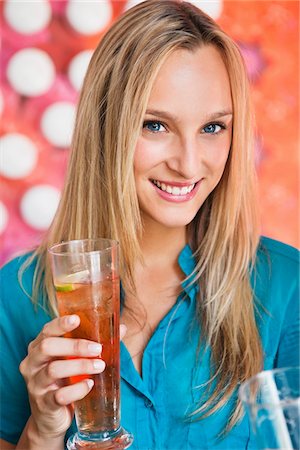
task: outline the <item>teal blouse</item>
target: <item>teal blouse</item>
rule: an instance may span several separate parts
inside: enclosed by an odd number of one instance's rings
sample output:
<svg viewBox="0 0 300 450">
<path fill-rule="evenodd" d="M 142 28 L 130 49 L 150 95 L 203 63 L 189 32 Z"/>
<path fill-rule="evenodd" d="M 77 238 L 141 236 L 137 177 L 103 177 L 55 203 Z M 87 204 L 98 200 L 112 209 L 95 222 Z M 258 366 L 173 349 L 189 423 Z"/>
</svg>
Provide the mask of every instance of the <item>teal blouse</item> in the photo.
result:
<svg viewBox="0 0 300 450">
<path fill-rule="evenodd" d="M 199 325 L 196 321 L 195 314 L 197 287 L 189 287 L 184 283 L 184 291 L 178 298 L 176 303 L 158 325 L 144 351 L 142 363 L 142 378 L 136 370 L 125 345 L 121 342 L 121 399 L 122 425 L 135 436 L 131 450 L 253 450 L 257 447 L 246 415 L 221 441 L 217 436 L 225 427 L 237 394 L 236 392 L 227 404 L 216 413 L 202 420 L 189 414 L 203 403 L 204 393 L 203 385 L 209 378 L 209 349 L 196 361 L 197 346 L 199 338 Z M 296 249 L 268 238 L 262 238 L 258 251 L 256 265 L 251 277 L 252 286 L 256 297 L 263 306 L 256 317 L 264 352 L 264 369 L 299 365 L 299 254 Z M 40 304 L 36 311 L 19 284 L 16 274 L 25 257 L 19 257 L 4 266 L 1 270 L 1 371 L 0 378 L 2 407 L 1 412 L 1 438 L 16 445 L 30 414 L 30 408 L 25 383 L 19 372 L 19 365 L 26 355 L 28 345 L 37 335 L 43 326 L 50 318 Z M 186 245 L 179 256 L 179 266 L 188 276 L 196 265 L 190 247 Z M 31 292 L 34 264 L 24 273 L 23 284 L 25 291 Z M 76 429 L 75 421 L 66 436 Z"/>
</svg>

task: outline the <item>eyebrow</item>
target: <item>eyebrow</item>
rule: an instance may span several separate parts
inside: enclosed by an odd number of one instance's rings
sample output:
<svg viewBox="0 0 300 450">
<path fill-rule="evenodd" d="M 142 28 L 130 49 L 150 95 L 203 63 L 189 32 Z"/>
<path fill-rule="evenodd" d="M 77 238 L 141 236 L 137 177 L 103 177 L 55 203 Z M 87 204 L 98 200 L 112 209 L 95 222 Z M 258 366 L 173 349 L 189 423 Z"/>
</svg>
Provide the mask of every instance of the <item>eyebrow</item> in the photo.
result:
<svg viewBox="0 0 300 450">
<path fill-rule="evenodd" d="M 171 120 L 175 122 L 179 122 L 179 119 L 175 116 L 165 111 L 155 110 L 151 109 L 147 109 L 145 114 L 147 114 L 164 118 Z M 206 116 L 205 115 L 204 122 L 217 119 L 223 117 L 228 116 L 232 116 L 233 114 L 231 110 L 220 110 L 222 111 L 215 112 Z"/>
</svg>

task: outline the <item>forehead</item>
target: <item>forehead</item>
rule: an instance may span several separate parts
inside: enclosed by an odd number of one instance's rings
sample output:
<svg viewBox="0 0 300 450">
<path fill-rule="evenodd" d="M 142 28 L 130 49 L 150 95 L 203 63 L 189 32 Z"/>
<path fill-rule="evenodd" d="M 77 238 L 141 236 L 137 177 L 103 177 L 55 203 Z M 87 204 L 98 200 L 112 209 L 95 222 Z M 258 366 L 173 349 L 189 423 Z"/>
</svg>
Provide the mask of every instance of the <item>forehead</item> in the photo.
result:
<svg viewBox="0 0 300 450">
<path fill-rule="evenodd" d="M 218 50 L 213 45 L 206 45 L 192 51 L 183 49 L 173 51 L 167 58 L 161 66 L 153 85 L 148 104 L 148 108 L 162 109 L 181 111 L 182 114 L 193 110 L 198 114 L 205 111 L 208 114 L 217 110 L 226 110 L 232 107 L 230 83 L 228 73 L 222 58 Z"/>
</svg>

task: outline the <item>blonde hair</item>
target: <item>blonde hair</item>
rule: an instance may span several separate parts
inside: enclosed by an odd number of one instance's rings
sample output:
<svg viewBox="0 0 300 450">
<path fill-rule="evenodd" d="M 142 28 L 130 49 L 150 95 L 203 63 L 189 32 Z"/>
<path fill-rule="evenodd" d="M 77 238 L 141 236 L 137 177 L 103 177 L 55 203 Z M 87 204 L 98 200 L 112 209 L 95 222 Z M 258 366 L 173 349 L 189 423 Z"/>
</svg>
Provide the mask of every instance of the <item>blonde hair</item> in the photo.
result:
<svg viewBox="0 0 300 450">
<path fill-rule="evenodd" d="M 240 383 L 261 370 L 262 350 L 254 314 L 255 305 L 249 279 L 249 272 L 254 263 L 259 237 L 255 188 L 256 184 L 253 157 L 252 121 L 246 72 L 238 48 L 210 17 L 191 4 L 169 0 L 148 0 L 129 10 L 116 21 L 101 41 L 94 53 L 87 72 L 79 103 L 68 171 L 58 211 L 45 239 L 27 261 L 26 266 L 36 259 L 37 263 L 34 278 L 33 302 L 37 302 L 42 290 L 45 304 L 53 314 L 57 313 L 47 252 L 47 248 L 57 242 L 73 239 L 103 237 L 119 240 L 122 254 L 121 274 L 122 280 L 127 289 L 134 289 L 133 266 L 141 256 L 140 241 L 143 233 L 134 180 L 133 157 L 151 89 L 159 69 L 170 53 L 179 48 L 192 51 L 204 45 L 213 45 L 219 50 L 228 71 L 231 86 L 234 116 L 232 145 L 224 173 L 219 184 L 206 200 L 195 218 L 188 228 L 191 247 L 195 253 L 197 264 L 193 274 L 195 282 L 199 282 L 201 295 L 198 300 L 198 313 L 203 339 L 212 349 L 212 361 L 215 371 L 216 386 L 208 401 L 198 407 L 194 414 L 204 417 L 216 411 L 225 404 Z M 229 422 L 229 430 L 242 414 L 239 401 Z"/>
</svg>

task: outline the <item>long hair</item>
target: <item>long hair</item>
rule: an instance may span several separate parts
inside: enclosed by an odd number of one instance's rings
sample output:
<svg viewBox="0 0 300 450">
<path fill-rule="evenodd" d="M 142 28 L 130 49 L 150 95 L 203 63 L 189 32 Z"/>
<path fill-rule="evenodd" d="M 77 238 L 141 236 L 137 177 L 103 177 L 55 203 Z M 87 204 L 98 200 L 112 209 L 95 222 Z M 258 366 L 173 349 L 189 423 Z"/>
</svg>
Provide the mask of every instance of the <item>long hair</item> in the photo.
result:
<svg viewBox="0 0 300 450">
<path fill-rule="evenodd" d="M 213 45 L 219 51 L 229 74 L 233 106 L 233 134 L 229 157 L 222 178 L 218 185 L 206 200 L 188 229 L 190 244 L 197 262 L 193 280 L 201 285 L 197 306 L 203 340 L 211 347 L 216 386 L 210 398 L 196 410 L 196 414 L 204 416 L 212 413 L 224 405 L 240 383 L 261 370 L 262 350 L 254 314 L 255 304 L 248 275 L 254 263 L 259 236 L 255 188 L 256 184 L 253 157 L 252 119 L 246 71 L 238 47 L 211 18 L 189 3 L 170 0 L 148 0 L 129 10 L 116 21 L 100 42 L 93 55 L 85 79 L 79 102 L 66 181 L 57 213 L 45 239 L 26 262 L 25 267 L 35 259 L 37 263 L 34 278 L 33 301 L 43 292 L 46 304 L 53 314 L 57 313 L 47 252 L 47 248 L 54 243 L 72 239 L 103 237 L 119 240 L 121 249 L 121 277 L 126 288 L 134 291 L 133 266 L 141 257 L 140 241 L 143 232 L 134 179 L 133 160 L 136 145 L 152 86 L 159 69 L 171 52 L 177 49 L 195 50 L 203 45 Z M 239 401 L 229 422 L 229 430 L 242 415 Z"/>
</svg>

